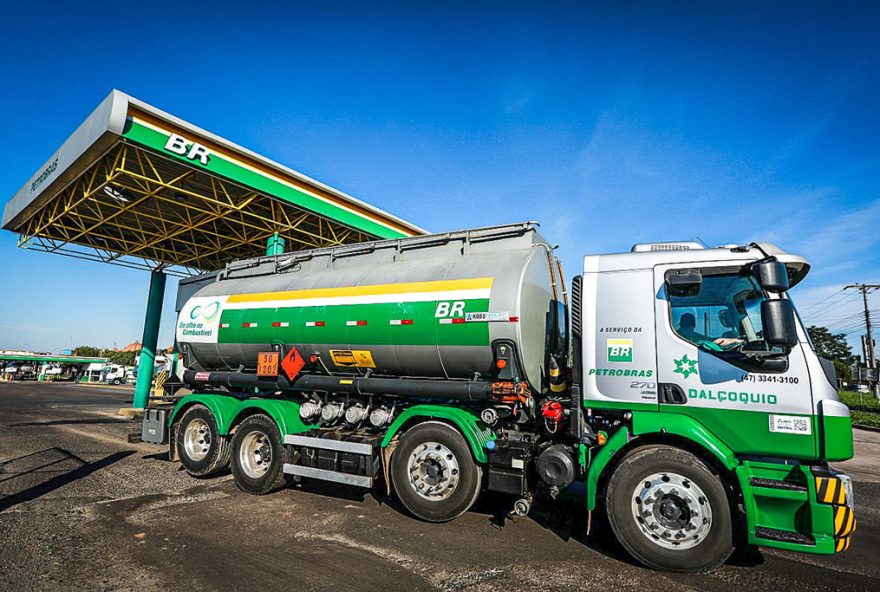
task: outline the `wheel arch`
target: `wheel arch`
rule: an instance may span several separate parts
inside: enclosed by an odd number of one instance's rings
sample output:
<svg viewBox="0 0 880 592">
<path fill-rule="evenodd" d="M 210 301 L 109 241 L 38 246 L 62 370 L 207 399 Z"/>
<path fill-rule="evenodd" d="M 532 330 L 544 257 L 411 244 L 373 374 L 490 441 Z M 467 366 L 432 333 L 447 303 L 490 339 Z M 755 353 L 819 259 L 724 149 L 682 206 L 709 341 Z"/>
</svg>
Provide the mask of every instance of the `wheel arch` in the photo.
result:
<svg viewBox="0 0 880 592">
<path fill-rule="evenodd" d="M 604 489 L 611 475 L 624 457 L 637 448 L 652 445 L 667 445 L 683 449 L 693 454 L 720 475 L 725 487 L 741 494 L 739 483 L 734 470 L 739 463 L 734 454 L 730 449 L 695 420 L 684 416 L 669 414 L 633 412 L 632 429 L 625 427 L 613 434 L 603 448 L 593 458 L 587 470 L 587 506 L 590 511 L 596 509 L 599 495 Z"/>
<path fill-rule="evenodd" d="M 300 404 L 294 401 L 284 400 L 249 399 L 241 402 L 235 410 L 229 426 L 229 434 L 232 434 L 241 422 L 248 417 L 258 414 L 268 415 L 276 424 L 283 439 L 285 435 L 304 432 L 316 426 L 303 423 L 299 414 Z"/>
<path fill-rule="evenodd" d="M 206 407 L 214 417 L 217 424 L 218 433 L 225 436 L 228 432 L 228 425 L 238 401 L 231 397 L 218 394 L 194 393 L 183 397 L 174 408 L 169 418 L 169 459 L 173 461 L 178 460 L 176 441 L 177 427 L 180 420 L 191 407 L 201 404 Z"/>
<path fill-rule="evenodd" d="M 487 426 L 473 413 L 459 408 L 433 405 L 417 405 L 407 409 L 398 416 L 389 427 L 380 445 L 385 449 L 390 444 L 395 436 L 426 420 L 440 421 L 454 428 L 462 434 L 468 444 L 474 458 L 479 463 L 485 464 L 488 460 L 485 445 L 488 441 L 496 439 L 494 432 Z"/>
<path fill-rule="evenodd" d="M 215 394 L 193 394 L 185 396 L 178 402 L 169 419 L 169 426 L 175 427 L 188 409 L 198 404 L 207 407 L 214 417 L 217 424 L 219 434 L 224 435 L 228 433 L 230 423 L 239 404 L 238 400 L 230 396 Z"/>
</svg>

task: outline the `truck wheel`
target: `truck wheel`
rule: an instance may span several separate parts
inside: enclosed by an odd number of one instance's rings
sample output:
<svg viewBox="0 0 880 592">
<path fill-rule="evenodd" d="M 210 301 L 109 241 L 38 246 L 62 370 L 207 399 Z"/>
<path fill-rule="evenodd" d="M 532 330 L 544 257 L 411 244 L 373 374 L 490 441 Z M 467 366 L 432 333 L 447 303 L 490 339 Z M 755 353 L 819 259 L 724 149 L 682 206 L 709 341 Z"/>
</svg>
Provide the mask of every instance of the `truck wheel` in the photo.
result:
<svg viewBox="0 0 880 592">
<path fill-rule="evenodd" d="M 194 405 L 185 412 L 177 427 L 176 438 L 177 453 L 182 465 L 191 476 L 198 477 L 208 477 L 225 469 L 229 463 L 230 449 L 228 440 L 220 435 L 214 416 L 208 408 L 202 405 Z"/>
<path fill-rule="evenodd" d="M 403 504 L 414 516 L 429 522 L 443 522 L 451 520 L 466 512 L 475 502 L 481 490 L 481 470 L 473 460 L 469 446 L 461 434 L 446 424 L 439 422 L 426 422 L 412 428 L 405 433 L 393 454 L 391 462 L 391 476 L 395 491 Z"/>
<path fill-rule="evenodd" d="M 733 552 L 732 522 L 729 502 L 720 478 L 694 455 L 678 448 L 657 445 L 638 449 L 632 452 L 617 466 L 608 483 L 606 494 L 606 509 L 609 522 L 619 542 L 637 560 L 651 568 L 672 571 L 700 571 L 722 564 Z"/>
<path fill-rule="evenodd" d="M 286 482 L 283 467 L 285 455 L 280 433 L 274 420 L 264 415 L 253 415 L 243 420 L 239 425 L 232 442 L 232 461 L 231 466 L 236 484 L 242 491 L 256 495 L 264 495 L 280 489 Z"/>
</svg>

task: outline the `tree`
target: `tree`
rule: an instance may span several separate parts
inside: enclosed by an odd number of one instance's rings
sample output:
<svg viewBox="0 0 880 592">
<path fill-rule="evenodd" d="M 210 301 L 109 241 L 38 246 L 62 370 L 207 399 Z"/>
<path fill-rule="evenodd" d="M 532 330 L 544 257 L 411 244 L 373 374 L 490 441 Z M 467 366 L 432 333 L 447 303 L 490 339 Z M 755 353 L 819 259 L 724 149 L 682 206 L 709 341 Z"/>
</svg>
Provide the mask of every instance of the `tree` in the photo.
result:
<svg viewBox="0 0 880 592">
<path fill-rule="evenodd" d="M 128 366 L 133 366 L 135 360 L 136 352 L 132 351 L 106 351 L 106 356 L 111 363 Z"/>
<path fill-rule="evenodd" d="M 838 377 L 843 380 L 850 380 L 851 374 L 850 368 L 856 359 L 846 340 L 846 334 L 832 334 L 826 327 L 810 326 L 807 330 L 811 340 L 819 356 L 831 360 L 834 364 Z"/>
<path fill-rule="evenodd" d="M 73 355 L 79 356 L 92 357 L 102 357 L 101 354 L 102 350 L 99 348 L 91 346 L 77 346 L 73 351 Z"/>
</svg>

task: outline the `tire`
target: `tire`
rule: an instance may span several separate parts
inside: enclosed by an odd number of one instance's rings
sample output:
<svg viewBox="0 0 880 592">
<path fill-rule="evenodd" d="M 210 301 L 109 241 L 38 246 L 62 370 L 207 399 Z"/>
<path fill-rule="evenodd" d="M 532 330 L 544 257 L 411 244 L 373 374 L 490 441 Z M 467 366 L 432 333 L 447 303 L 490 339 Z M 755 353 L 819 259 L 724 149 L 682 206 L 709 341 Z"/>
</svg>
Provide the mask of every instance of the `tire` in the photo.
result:
<svg viewBox="0 0 880 592">
<path fill-rule="evenodd" d="M 466 512 L 475 502 L 481 490 L 482 473 L 480 468 L 474 461 L 468 444 L 460 433 L 446 424 L 439 422 L 426 422 L 409 429 L 403 436 L 391 459 L 391 477 L 395 492 L 406 509 L 414 516 L 428 522 L 447 522 Z"/>
<path fill-rule="evenodd" d="M 255 495 L 264 495 L 282 488 L 286 483 L 286 477 L 283 471 L 286 453 L 282 443 L 280 432 L 274 420 L 262 414 L 246 417 L 239 425 L 232 441 L 232 456 L 231 469 L 237 486 L 244 492 Z"/>
<path fill-rule="evenodd" d="M 209 477 L 225 469 L 229 465 L 230 447 L 228 439 L 220 435 L 214 416 L 208 408 L 202 405 L 195 405 L 187 409 L 177 426 L 176 435 L 176 442 L 178 458 L 189 475 L 199 478 Z"/>
<path fill-rule="evenodd" d="M 702 571 L 722 564 L 734 551 L 731 511 L 731 506 L 720 477 L 691 453 L 674 447 L 658 445 L 640 448 L 629 453 L 613 471 L 606 490 L 606 508 L 609 524 L 620 543 L 636 560 L 653 569 L 684 572 Z"/>
</svg>

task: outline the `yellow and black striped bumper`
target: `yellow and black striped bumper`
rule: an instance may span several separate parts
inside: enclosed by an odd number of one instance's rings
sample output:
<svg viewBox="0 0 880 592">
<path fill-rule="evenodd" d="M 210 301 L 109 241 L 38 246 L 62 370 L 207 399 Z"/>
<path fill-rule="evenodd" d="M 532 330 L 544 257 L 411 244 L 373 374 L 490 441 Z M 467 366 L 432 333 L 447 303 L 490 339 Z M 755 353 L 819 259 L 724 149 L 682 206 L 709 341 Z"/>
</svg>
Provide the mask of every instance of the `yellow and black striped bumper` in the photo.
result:
<svg viewBox="0 0 880 592">
<path fill-rule="evenodd" d="M 842 479 L 836 476 L 821 477 L 817 476 L 815 480 L 817 493 L 817 500 L 821 503 L 843 505 L 847 504 L 846 493 L 846 488 Z"/>
<path fill-rule="evenodd" d="M 851 540 L 851 534 L 855 531 L 857 524 L 854 514 L 851 483 L 848 476 L 830 473 L 822 476 L 817 475 L 815 481 L 817 501 L 823 504 L 833 505 L 833 532 L 835 543 L 835 552 L 843 552 L 849 548 Z"/>
</svg>

